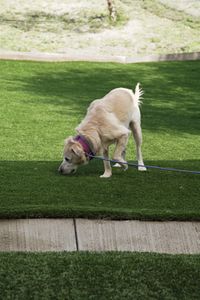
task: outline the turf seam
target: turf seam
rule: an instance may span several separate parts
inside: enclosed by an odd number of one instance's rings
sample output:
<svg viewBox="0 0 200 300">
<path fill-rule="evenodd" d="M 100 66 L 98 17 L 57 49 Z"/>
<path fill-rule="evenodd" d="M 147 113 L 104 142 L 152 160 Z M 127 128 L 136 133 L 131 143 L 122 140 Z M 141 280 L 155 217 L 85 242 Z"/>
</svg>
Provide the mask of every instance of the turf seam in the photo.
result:
<svg viewBox="0 0 200 300">
<path fill-rule="evenodd" d="M 78 235 L 77 231 L 76 220 L 74 217 L 73 220 L 74 230 L 75 238 L 76 250 L 79 251 Z"/>
</svg>

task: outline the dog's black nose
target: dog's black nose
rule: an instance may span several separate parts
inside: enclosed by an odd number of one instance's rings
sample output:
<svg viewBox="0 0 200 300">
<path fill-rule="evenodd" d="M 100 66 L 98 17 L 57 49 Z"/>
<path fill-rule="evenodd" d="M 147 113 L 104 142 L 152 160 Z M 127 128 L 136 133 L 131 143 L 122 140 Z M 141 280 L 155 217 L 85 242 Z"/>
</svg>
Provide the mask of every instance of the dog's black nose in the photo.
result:
<svg viewBox="0 0 200 300">
<path fill-rule="evenodd" d="M 63 168 L 61 167 L 60 166 L 58 170 L 59 172 L 60 173 L 62 174 L 63 172 Z"/>
</svg>

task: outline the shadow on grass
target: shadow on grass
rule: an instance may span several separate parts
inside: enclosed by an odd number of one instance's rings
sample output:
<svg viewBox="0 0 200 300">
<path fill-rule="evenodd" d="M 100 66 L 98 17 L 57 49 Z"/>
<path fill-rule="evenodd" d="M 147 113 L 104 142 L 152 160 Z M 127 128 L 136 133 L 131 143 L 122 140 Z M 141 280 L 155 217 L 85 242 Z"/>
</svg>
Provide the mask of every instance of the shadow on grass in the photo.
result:
<svg viewBox="0 0 200 300">
<path fill-rule="evenodd" d="M 0 205 L 0 217 L 60 217 L 91 217 L 120 219 L 123 218 L 147 219 L 200 220 L 200 212 L 199 193 L 200 195 L 199 175 L 177 173 L 175 172 L 167 172 L 156 170 L 149 170 L 146 172 L 138 172 L 134 167 L 125 172 L 119 169 L 114 169 L 112 178 L 106 179 L 100 179 L 99 176 L 103 171 L 103 166 L 101 162 L 92 161 L 89 165 L 79 169 L 76 175 L 72 176 L 63 176 L 58 174 L 57 169 L 61 162 L 39 161 L 0 161 L 0 177 L 1 187 L 0 196 L 1 200 Z M 185 169 L 195 169 L 200 170 L 200 161 L 147 161 L 146 164 Z"/>
<path fill-rule="evenodd" d="M 200 61 L 190 62 L 166 62 L 124 65 L 119 64 L 87 63 L 44 63 L 10 62 L 10 69 L 15 68 L 16 64 L 24 71 L 20 74 L 10 73 L 7 79 L 7 89 L 13 91 L 20 90 L 33 96 L 22 101 L 38 103 L 44 103 L 59 106 L 61 114 L 67 114 L 70 108 L 70 115 L 80 113 L 83 117 L 89 104 L 92 100 L 102 97 L 112 89 L 121 86 L 129 88 L 134 88 L 137 82 L 140 81 L 145 92 L 144 97 L 144 103 L 142 107 L 143 121 L 143 128 L 149 131 L 155 131 L 159 130 L 166 131 L 177 131 L 181 133 L 199 134 L 200 127 L 199 120 L 199 102 L 200 86 L 198 81 L 200 68 Z"/>
</svg>

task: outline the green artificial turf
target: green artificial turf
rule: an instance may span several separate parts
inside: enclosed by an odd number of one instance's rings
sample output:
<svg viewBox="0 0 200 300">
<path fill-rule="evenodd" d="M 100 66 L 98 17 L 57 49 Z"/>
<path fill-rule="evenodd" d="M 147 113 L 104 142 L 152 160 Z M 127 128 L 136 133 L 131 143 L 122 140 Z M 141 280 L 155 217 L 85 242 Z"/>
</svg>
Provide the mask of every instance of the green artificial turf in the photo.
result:
<svg viewBox="0 0 200 300">
<path fill-rule="evenodd" d="M 139 172 L 134 168 L 130 168 L 127 172 L 117 169 L 113 169 L 113 176 L 109 179 L 100 179 L 99 175 L 103 173 L 103 162 L 93 160 L 89 165 L 80 168 L 75 176 L 62 176 L 58 174 L 57 170 L 62 158 L 63 141 L 67 136 L 76 134 L 75 128 L 83 118 L 90 102 L 105 95 L 110 90 L 117 87 L 135 88 L 136 82 L 140 82 L 145 92 L 142 106 L 143 150 L 145 164 L 184 169 L 200 170 L 200 140 L 199 103 L 200 87 L 199 83 L 200 61 L 190 62 L 168 62 L 133 64 L 126 65 L 109 63 L 85 63 L 81 62 L 59 63 L 24 62 L 14 61 L 0 61 L 1 78 L 0 85 L 0 217 L 77 217 L 131 218 L 146 219 L 161 219 L 200 220 L 200 203 L 199 199 L 200 191 L 200 175 L 166 172 L 152 169 L 145 172 Z M 127 159 L 132 162 L 135 158 L 135 151 L 133 141 L 130 137 L 127 154 Z"/>
<path fill-rule="evenodd" d="M 168 255 L 140 253 L 116 253 L 112 252 L 99 254 L 89 253 L 48 253 L 44 254 L 16 253 L 0 253 L 0 287 L 1 299 L 7 300 L 8 299 L 22 300 L 33 299 L 68 299 L 73 300 L 96 299 L 101 300 L 113 299 L 117 300 L 128 299 L 154 299 L 171 300 L 175 299 L 186 300 L 199 299 L 200 291 L 200 255 Z"/>
</svg>

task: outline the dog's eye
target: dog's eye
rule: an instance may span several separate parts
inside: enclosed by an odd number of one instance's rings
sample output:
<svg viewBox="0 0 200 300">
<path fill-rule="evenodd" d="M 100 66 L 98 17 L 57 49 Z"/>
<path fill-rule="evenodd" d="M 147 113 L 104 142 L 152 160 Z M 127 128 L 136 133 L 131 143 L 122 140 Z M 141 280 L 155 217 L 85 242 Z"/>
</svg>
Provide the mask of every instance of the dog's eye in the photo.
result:
<svg viewBox="0 0 200 300">
<path fill-rule="evenodd" d="M 70 159 L 66 157 L 65 156 L 65 161 L 68 162 L 70 161 Z"/>
</svg>

